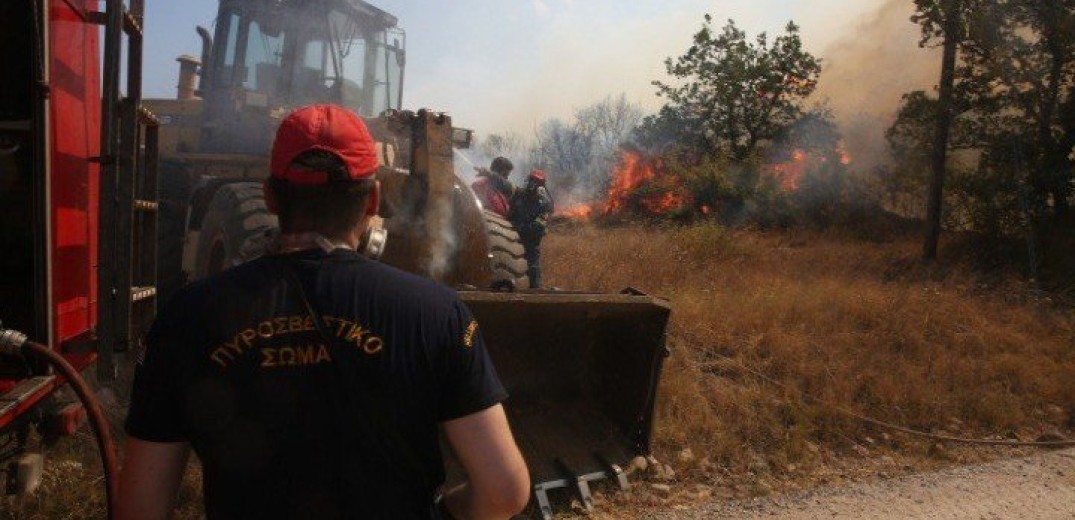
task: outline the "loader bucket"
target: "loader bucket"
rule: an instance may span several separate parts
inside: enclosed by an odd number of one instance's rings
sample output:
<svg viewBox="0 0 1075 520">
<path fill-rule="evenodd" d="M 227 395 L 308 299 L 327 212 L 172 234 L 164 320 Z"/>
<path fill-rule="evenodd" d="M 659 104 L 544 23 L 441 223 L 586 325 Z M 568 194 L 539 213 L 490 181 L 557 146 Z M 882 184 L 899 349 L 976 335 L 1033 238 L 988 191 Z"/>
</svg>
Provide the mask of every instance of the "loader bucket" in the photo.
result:
<svg viewBox="0 0 1075 520">
<path fill-rule="evenodd" d="M 510 396 L 505 406 L 515 438 L 528 464 L 539 505 L 546 516 L 547 498 L 543 491 L 559 487 L 576 488 L 585 507 L 590 505 L 586 481 L 610 478 L 626 488 L 626 480 L 618 466 L 636 456 L 649 454 L 656 391 L 666 351 L 664 340 L 670 309 L 669 302 L 631 290 L 618 294 L 603 294 L 564 292 L 496 292 L 464 291 L 459 294 L 477 319 L 494 364 Z"/>
</svg>

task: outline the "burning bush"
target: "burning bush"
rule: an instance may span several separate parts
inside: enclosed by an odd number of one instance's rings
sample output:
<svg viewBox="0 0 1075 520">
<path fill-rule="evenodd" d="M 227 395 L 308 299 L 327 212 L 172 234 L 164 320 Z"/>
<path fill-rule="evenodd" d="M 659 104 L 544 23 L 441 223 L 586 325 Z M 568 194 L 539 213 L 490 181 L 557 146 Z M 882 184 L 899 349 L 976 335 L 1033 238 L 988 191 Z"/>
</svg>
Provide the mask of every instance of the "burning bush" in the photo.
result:
<svg viewBox="0 0 1075 520">
<path fill-rule="evenodd" d="M 654 156 L 635 149 L 621 149 L 618 160 L 610 174 L 610 187 L 606 193 L 591 200 L 569 202 L 560 206 L 557 217 L 573 220 L 641 218 L 655 220 L 689 221 L 705 219 L 728 225 L 746 225 L 764 227 L 784 227 L 799 225 L 822 228 L 878 221 L 884 214 L 870 188 L 848 171 L 852 160 L 835 141 L 829 148 L 786 146 L 768 153 L 770 160 L 763 160 L 756 156 L 741 162 L 726 158 L 702 159 L 670 153 Z"/>
</svg>

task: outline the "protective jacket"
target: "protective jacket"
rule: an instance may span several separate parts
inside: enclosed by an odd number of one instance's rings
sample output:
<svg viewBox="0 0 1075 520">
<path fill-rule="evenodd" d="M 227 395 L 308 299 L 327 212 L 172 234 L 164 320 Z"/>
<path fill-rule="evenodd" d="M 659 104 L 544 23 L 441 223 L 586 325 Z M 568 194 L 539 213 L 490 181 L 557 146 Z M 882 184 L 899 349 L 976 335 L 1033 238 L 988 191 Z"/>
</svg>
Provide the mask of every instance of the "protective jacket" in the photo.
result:
<svg viewBox="0 0 1075 520">
<path fill-rule="evenodd" d="M 510 211 L 510 200 L 515 190 L 508 180 L 492 172 L 483 171 L 479 173 L 477 180 L 471 186 L 482 205 L 484 209 L 494 212 L 507 219 Z"/>
<path fill-rule="evenodd" d="M 528 275 L 530 288 L 541 288 L 540 243 L 546 232 L 548 218 L 552 213 L 554 208 L 552 200 L 544 186 L 531 184 L 524 189 L 518 190 L 512 199 L 509 219 L 517 230 L 524 249 L 524 256 L 528 264 Z"/>
<path fill-rule="evenodd" d="M 554 204 L 545 186 L 532 186 L 517 191 L 511 201 L 511 209 L 509 219 L 515 227 L 524 242 L 535 240 L 539 241 L 545 233 L 549 217 L 554 210 Z"/>
</svg>

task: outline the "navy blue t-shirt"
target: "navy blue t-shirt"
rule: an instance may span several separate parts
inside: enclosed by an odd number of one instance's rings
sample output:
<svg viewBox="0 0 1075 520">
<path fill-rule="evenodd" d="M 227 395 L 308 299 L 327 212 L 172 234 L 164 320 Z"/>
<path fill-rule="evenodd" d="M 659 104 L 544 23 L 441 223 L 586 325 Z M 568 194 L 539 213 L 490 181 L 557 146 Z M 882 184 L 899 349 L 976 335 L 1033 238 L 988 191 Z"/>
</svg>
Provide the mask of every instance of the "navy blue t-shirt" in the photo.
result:
<svg viewBox="0 0 1075 520">
<path fill-rule="evenodd" d="M 436 488 L 444 479 L 437 424 L 481 411 L 507 398 L 493 367 L 474 318 L 452 289 L 361 257 L 352 251 L 307 251 L 258 259 L 183 288 L 158 314 L 136 372 L 126 430 L 131 437 L 154 442 L 189 441 L 203 464 L 206 513 L 211 520 L 246 518 L 436 518 L 430 506 Z M 299 281 L 324 326 L 319 332 L 299 293 L 289 286 L 291 280 Z"/>
</svg>

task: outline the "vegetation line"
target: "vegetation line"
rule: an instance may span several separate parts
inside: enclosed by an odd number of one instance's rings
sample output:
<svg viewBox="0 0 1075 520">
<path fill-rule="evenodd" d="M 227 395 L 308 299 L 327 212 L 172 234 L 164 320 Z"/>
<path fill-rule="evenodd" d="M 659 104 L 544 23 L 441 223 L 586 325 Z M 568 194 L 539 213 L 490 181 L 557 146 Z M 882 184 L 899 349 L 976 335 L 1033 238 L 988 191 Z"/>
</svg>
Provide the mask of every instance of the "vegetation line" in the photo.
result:
<svg viewBox="0 0 1075 520">
<path fill-rule="evenodd" d="M 857 420 L 883 428 L 908 435 L 926 438 L 939 441 L 973 445 L 1056 448 L 1075 446 L 1075 440 L 1032 442 L 1028 441 L 969 438 L 935 434 L 909 428 L 861 414 L 827 400 L 817 397 L 797 388 L 793 388 L 767 376 L 763 373 L 748 366 L 729 356 L 716 352 L 712 353 L 718 357 L 732 364 L 753 375 L 762 381 L 785 390 L 790 390 L 809 400 L 821 405 L 829 406 L 836 411 Z"/>
</svg>

